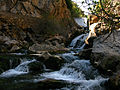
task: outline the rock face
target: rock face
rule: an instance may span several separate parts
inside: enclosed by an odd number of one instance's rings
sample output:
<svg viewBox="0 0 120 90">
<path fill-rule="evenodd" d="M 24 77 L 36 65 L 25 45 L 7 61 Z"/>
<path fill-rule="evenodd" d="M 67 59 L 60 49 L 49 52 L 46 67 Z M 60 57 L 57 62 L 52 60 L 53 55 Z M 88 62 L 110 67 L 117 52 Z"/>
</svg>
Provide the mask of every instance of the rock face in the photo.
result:
<svg viewBox="0 0 120 90">
<path fill-rule="evenodd" d="M 66 17 L 69 18 L 70 18 L 70 17 L 69 13 L 70 14 L 67 8 L 66 8 L 67 6 L 65 0 L 1 0 L 0 3 L 0 11 L 8 11 L 13 13 L 18 14 L 26 15 L 36 17 L 43 17 L 43 14 L 48 14 L 52 16 L 55 16 L 57 18 L 61 18 L 61 19 Z"/>
<path fill-rule="evenodd" d="M 103 41 L 107 36 L 108 34 L 101 36 L 94 40 L 93 45 L 91 58 L 92 58 L 91 62 L 95 64 L 96 62 L 97 64 L 97 66 L 102 69 L 106 71 L 106 72 L 108 71 L 115 72 L 115 71 L 120 69 L 119 67 L 120 63 L 120 43 L 119 45 L 120 41 L 119 43 L 120 39 L 120 32 L 114 33 L 115 35 L 115 37 L 112 36 L 114 35 L 110 35 L 110 37 L 108 37 L 103 43 Z"/>
<path fill-rule="evenodd" d="M 113 34 L 115 35 L 110 35 L 110 37 L 108 37 L 103 43 L 103 41 L 108 35 L 109 34 L 99 36 L 99 37 L 94 40 L 92 50 L 91 59 L 91 63 L 103 73 L 109 75 L 110 79 L 108 81 L 107 85 L 109 89 L 110 90 L 118 90 L 120 89 L 119 85 L 120 87 L 120 81 L 119 83 L 120 77 L 119 78 L 120 74 L 119 72 L 120 70 L 120 41 L 119 43 L 120 39 L 120 33 L 119 31 L 115 33 Z"/>
<path fill-rule="evenodd" d="M 22 47 L 28 48 L 30 46 L 36 43 L 38 43 L 40 44 L 46 40 L 53 37 L 57 35 L 59 36 L 63 36 L 63 37 L 67 38 L 70 36 L 67 34 L 71 33 L 71 29 L 74 25 L 74 23 L 71 17 L 71 15 L 67 7 L 65 0 L 0 0 L 0 40 L 2 40 L 2 42 L 0 44 L 2 48 L 0 48 L 1 49 L 0 51 L 3 52 L 8 52 L 8 49 L 12 51 L 14 51 Z M 57 44 L 59 42 L 58 40 Z M 13 46 L 14 44 L 14 48 Z M 5 39 L 2 39 L 3 38 Z"/>
</svg>

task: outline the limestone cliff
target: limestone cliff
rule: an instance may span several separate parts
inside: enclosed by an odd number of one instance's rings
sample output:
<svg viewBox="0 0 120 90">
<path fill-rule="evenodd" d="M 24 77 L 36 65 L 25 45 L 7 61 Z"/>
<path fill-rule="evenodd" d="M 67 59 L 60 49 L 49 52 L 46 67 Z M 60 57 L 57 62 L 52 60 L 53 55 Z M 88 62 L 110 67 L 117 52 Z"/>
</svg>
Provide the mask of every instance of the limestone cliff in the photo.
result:
<svg viewBox="0 0 120 90">
<path fill-rule="evenodd" d="M 70 18 L 70 14 L 68 8 L 67 10 L 67 6 L 65 0 L 1 0 L 0 3 L 0 11 L 6 11 L 11 12 L 17 14 L 27 15 L 35 17 L 39 17 L 39 18 L 43 17 L 44 14 L 48 14 L 50 16 L 54 16 L 59 19 L 68 18 Z"/>
<path fill-rule="evenodd" d="M 62 36 L 64 37 L 64 41 L 63 39 L 64 42 L 65 38 L 68 38 L 68 34 L 71 33 L 72 29 L 72 28 L 74 25 L 74 23 L 71 17 L 70 11 L 68 9 L 65 0 L 0 0 L 0 29 L 1 43 L 1 47 L 2 47 L 0 51 L 5 52 L 3 51 L 18 49 L 18 47 L 27 46 L 29 46 L 35 43 L 40 43 L 44 42 L 49 38 L 56 36 Z M 12 40 L 16 40 L 18 43 L 16 47 L 16 44 L 14 43 L 12 46 L 11 44 L 6 46 L 5 42 L 10 41 Z M 5 37 L 7 37 L 8 40 L 3 41 L 3 40 L 1 39 Z M 28 45 L 26 45 L 22 44 L 24 43 Z M 13 46 L 15 44 L 14 48 Z M 47 43 L 49 43 L 48 41 Z"/>
</svg>

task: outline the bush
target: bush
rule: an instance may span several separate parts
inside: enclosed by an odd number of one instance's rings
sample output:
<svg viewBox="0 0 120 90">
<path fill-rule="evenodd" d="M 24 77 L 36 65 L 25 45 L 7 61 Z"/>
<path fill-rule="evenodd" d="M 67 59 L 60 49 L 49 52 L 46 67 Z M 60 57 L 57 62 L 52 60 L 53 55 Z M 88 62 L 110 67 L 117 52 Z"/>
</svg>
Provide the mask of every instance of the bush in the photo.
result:
<svg viewBox="0 0 120 90">
<path fill-rule="evenodd" d="M 76 3 L 70 0 L 66 0 L 67 8 L 70 10 L 72 17 L 85 17 L 84 13 L 85 12 L 81 10 Z"/>
</svg>

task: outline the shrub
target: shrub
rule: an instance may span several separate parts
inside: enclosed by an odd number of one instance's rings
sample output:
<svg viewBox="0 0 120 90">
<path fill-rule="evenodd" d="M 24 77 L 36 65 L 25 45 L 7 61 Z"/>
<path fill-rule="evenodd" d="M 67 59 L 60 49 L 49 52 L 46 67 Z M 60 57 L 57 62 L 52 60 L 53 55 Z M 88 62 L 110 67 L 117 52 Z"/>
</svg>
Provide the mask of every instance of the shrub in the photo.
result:
<svg viewBox="0 0 120 90">
<path fill-rule="evenodd" d="M 66 0 L 67 8 L 70 10 L 72 17 L 85 17 L 84 13 L 85 12 L 81 10 L 76 3 L 70 0 Z"/>
</svg>

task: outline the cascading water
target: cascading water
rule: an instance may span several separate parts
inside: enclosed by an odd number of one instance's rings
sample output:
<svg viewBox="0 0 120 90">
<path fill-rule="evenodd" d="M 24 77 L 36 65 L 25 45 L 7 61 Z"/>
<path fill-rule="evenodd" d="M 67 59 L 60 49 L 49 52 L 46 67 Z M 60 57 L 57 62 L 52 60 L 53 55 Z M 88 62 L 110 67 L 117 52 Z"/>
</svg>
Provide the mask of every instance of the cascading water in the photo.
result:
<svg viewBox="0 0 120 90">
<path fill-rule="evenodd" d="M 75 52 L 79 52 L 84 48 L 85 44 L 85 40 L 88 36 L 88 32 L 87 34 L 83 34 L 78 36 L 74 39 L 72 41 L 70 45 L 70 48 L 75 50 Z"/>
<path fill-rule="evenodd" d="M 25 61 L 23 60 L 20 65 L 19 65 L 14 69 L 10 69 L 7 71 L 3 72 L 0 76 L 1 77 L 10 77 L 19 75 L 24 74 L 30 73 L 29 72 L 28 64 L 36 61 L 34 58 L 33 60 L 27 61 Z"/>
<path fill-rule="evenodd" d="M 71 53 L 67 53 L 60 55 L 69 63 L 67 63 L 58 71 L 46 73 L 44 73 L 40 76 L 44 76 L 46 78 L 50 78 L 58 80 L 63 80 L 68 82 L 69 83 L 73 83 L 75 84 L 61 89 L 66 90 L 72 90 L 70 89 L 75 90 L 104 90 L 103 86 L 105 81 L 109 80 L 108 79 L 101 76 L 100 75 L 96 69 L 91 65 L 89 60 L 82 60 L 78 57 L 73 55 L 75 54 L 73 52 Z M 77 46 L 76 44 L 78 44 L 78 46 L 77 48 L 81 49 L 81 46 L 83 49 L 84 41 L 87 37 L 88 34 L 84 34 L 79 36 L 74 39 L 73 40 L 70 45 L 73 49 L 74 48 L 76 47 L 75 46 Z M 82 44 L 79 44 L 76 42 L 78 41 L 78 40 L 82 42 Z"/>
</svg>

